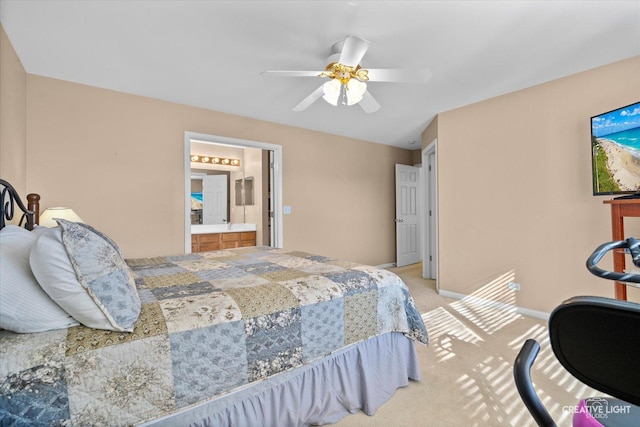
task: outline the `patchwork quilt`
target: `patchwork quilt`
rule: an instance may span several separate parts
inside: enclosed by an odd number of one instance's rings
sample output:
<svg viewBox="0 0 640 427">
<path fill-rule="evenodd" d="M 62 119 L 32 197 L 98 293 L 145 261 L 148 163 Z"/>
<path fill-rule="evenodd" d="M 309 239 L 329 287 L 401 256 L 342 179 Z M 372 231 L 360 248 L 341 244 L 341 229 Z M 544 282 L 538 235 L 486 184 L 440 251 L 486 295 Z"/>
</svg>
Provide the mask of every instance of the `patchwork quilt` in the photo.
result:
<svg viewBox="0 0 640 427">
<path fill-rule="evenodd" d="M 428 338 L 424 324 L 405 285 L 399 277 L 386 270 L 311 254 L 264 247 L 252 247 L 177 256 L 126 260 L 135 278 L 143 308 L 132 333 L 91 329 L 83 326 L 35 334 L 18 334 L 0 330 L 0 425 L 133 425 L 169 414 L 328 355 L 338 349 L 386 332 L 399 332 L 426 345 Z"/>
</svg>

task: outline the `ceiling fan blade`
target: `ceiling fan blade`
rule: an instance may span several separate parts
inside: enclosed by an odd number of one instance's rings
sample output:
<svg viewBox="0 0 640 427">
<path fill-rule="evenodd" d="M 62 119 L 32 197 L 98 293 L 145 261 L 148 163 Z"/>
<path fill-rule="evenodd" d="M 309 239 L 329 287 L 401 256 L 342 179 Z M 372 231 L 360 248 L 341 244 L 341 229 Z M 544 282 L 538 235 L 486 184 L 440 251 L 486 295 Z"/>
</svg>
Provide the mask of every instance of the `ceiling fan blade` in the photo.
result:
<svg viewBox="0 0 640 427">
<path fill-rule="evenodd" d="M 367 113 L 371 113 L 375 112 L 379 110 L 381 106 L 380 105 L 375 98 L 371 95 L 369 91 L 365 91 L 363 98 L 359 103 L 362 109 Z"/>
<path fill-rule="evenodd" d="M 259 73 L 266 76 L 285 77 L 318 77 L 324 71 L 264 71 Z"/>
<path fill-rule="evenodd" d="M 338 62 L 343 65 L 355 68 L 359 64 L 369 47 L 370 42 L 356 36 L 346 36 Z"/>
<path fill-rule="evenodd" d="M 309 95 L 293 108 L 293 111 L 303 111 L 323 96 L 323 85 L 321 85 Z"/>
<path fill-rule="evenodd" d="M 369 81 L 376 82 L 389 82 L 412 83 L 426 83 L 431 79 L 432 75 L 430 69 L 367 69 L 368 73 Z"/>
</svg>

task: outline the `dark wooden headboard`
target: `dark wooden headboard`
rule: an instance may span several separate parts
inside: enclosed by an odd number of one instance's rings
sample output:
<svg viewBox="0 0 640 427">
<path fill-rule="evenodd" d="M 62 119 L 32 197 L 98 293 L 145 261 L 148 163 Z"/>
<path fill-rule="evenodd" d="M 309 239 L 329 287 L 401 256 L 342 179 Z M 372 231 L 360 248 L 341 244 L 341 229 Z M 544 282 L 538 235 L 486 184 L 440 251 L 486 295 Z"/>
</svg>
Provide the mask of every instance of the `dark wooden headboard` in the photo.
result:
<svg viewBox="0 0 640 427">
<path fill-rule="evenodd" d="M 20 197 L 13 186 L 4 180 L 0 179 L 0 229 L 5 227 L 7 221 L 12 221 L 18 208 L 19 220 L 18 225 L 32 231 L 34 226 L 38 224 L 39 219 L 40 207 L 39 202 L 41 197 L 37 194 L 31 193 L 26 196 L 27 202 L 26 208 Z"/>
</svg>

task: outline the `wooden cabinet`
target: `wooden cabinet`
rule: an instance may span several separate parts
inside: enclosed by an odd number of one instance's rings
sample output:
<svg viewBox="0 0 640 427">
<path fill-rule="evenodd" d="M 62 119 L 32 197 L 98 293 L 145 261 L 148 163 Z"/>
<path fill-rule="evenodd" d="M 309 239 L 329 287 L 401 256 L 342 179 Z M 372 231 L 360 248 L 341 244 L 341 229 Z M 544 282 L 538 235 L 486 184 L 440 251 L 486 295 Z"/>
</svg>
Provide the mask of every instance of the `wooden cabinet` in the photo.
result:
<svg viewBox="0 0 640 427">
<path fill-rule="evenodd" d="M 256 245 L 256 231 L 247 231 L 245 232 L 211 233 L 209 234 L 192 234 L 192 238 L 191 249 L 193 253 L 200 252 L 241 247 L 254 246 Z"/>
<path fill-rule="evenodd" d="M 216 250 L 220 249 L 220 243 L 219 234 L 199 234 L 198 237 L 198 247 L 197 252 Z M 193 245 L 193 239 L 192 242 Z"/>
</svg>

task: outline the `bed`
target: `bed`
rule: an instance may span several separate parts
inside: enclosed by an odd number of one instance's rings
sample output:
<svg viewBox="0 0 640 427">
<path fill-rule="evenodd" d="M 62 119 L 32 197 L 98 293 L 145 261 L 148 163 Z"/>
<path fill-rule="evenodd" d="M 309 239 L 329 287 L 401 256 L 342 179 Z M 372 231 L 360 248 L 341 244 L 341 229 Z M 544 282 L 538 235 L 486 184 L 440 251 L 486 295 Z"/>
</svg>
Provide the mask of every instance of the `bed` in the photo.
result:
<svg viewBox="0 0 640 427">
<path fill-rule="evenodd" d="M 254 247 L 142 259 L 124 259 L 116 243 L 89 225 L 62 221 L 54 229 L 37 228 L 38 196 L 29 194 L 26 208 L 10 185 L 0 180 L 2 269 L 19 253 L 27 255 L 29 272 L 22 271 L 25 283 L 34 278 L 34 292 L 45 292 L 60 310 L 54 320 L 46 319 L 45 330 L 11 331 L 23 327 L 23 318 L 9 322 L 0 312 L 4 330 L 0 330 L 0 425 L 92 425 L 301 426 L 334 423 L 346 415 L 361 410 L 371 415 L 399 388 L 421 378 L 414 344 L 428 344 L 428 334 L 407 288 L 400 278 L 387 270 L 303 252 L 267 247 Z M 73 290 L 86 299 L 66 301 L 52 278 L 74 284 Z M 64 281 L 48 270 L 59 261 L 72 264 Z M 23 299 L 20 295 L 12 306 L 0 308 L 19 317 L 33 308 L 16 309 Z M 4 224 L 14 218 L 14 204 L 24 212 L 19 226 Z M 6 274 L 2 274 L 2 296 L 9 295 Z M 117 281 L 106 298 L 100 293 Z M 22 249 L 7 253 L 13 243 Z"/>
</svg>

